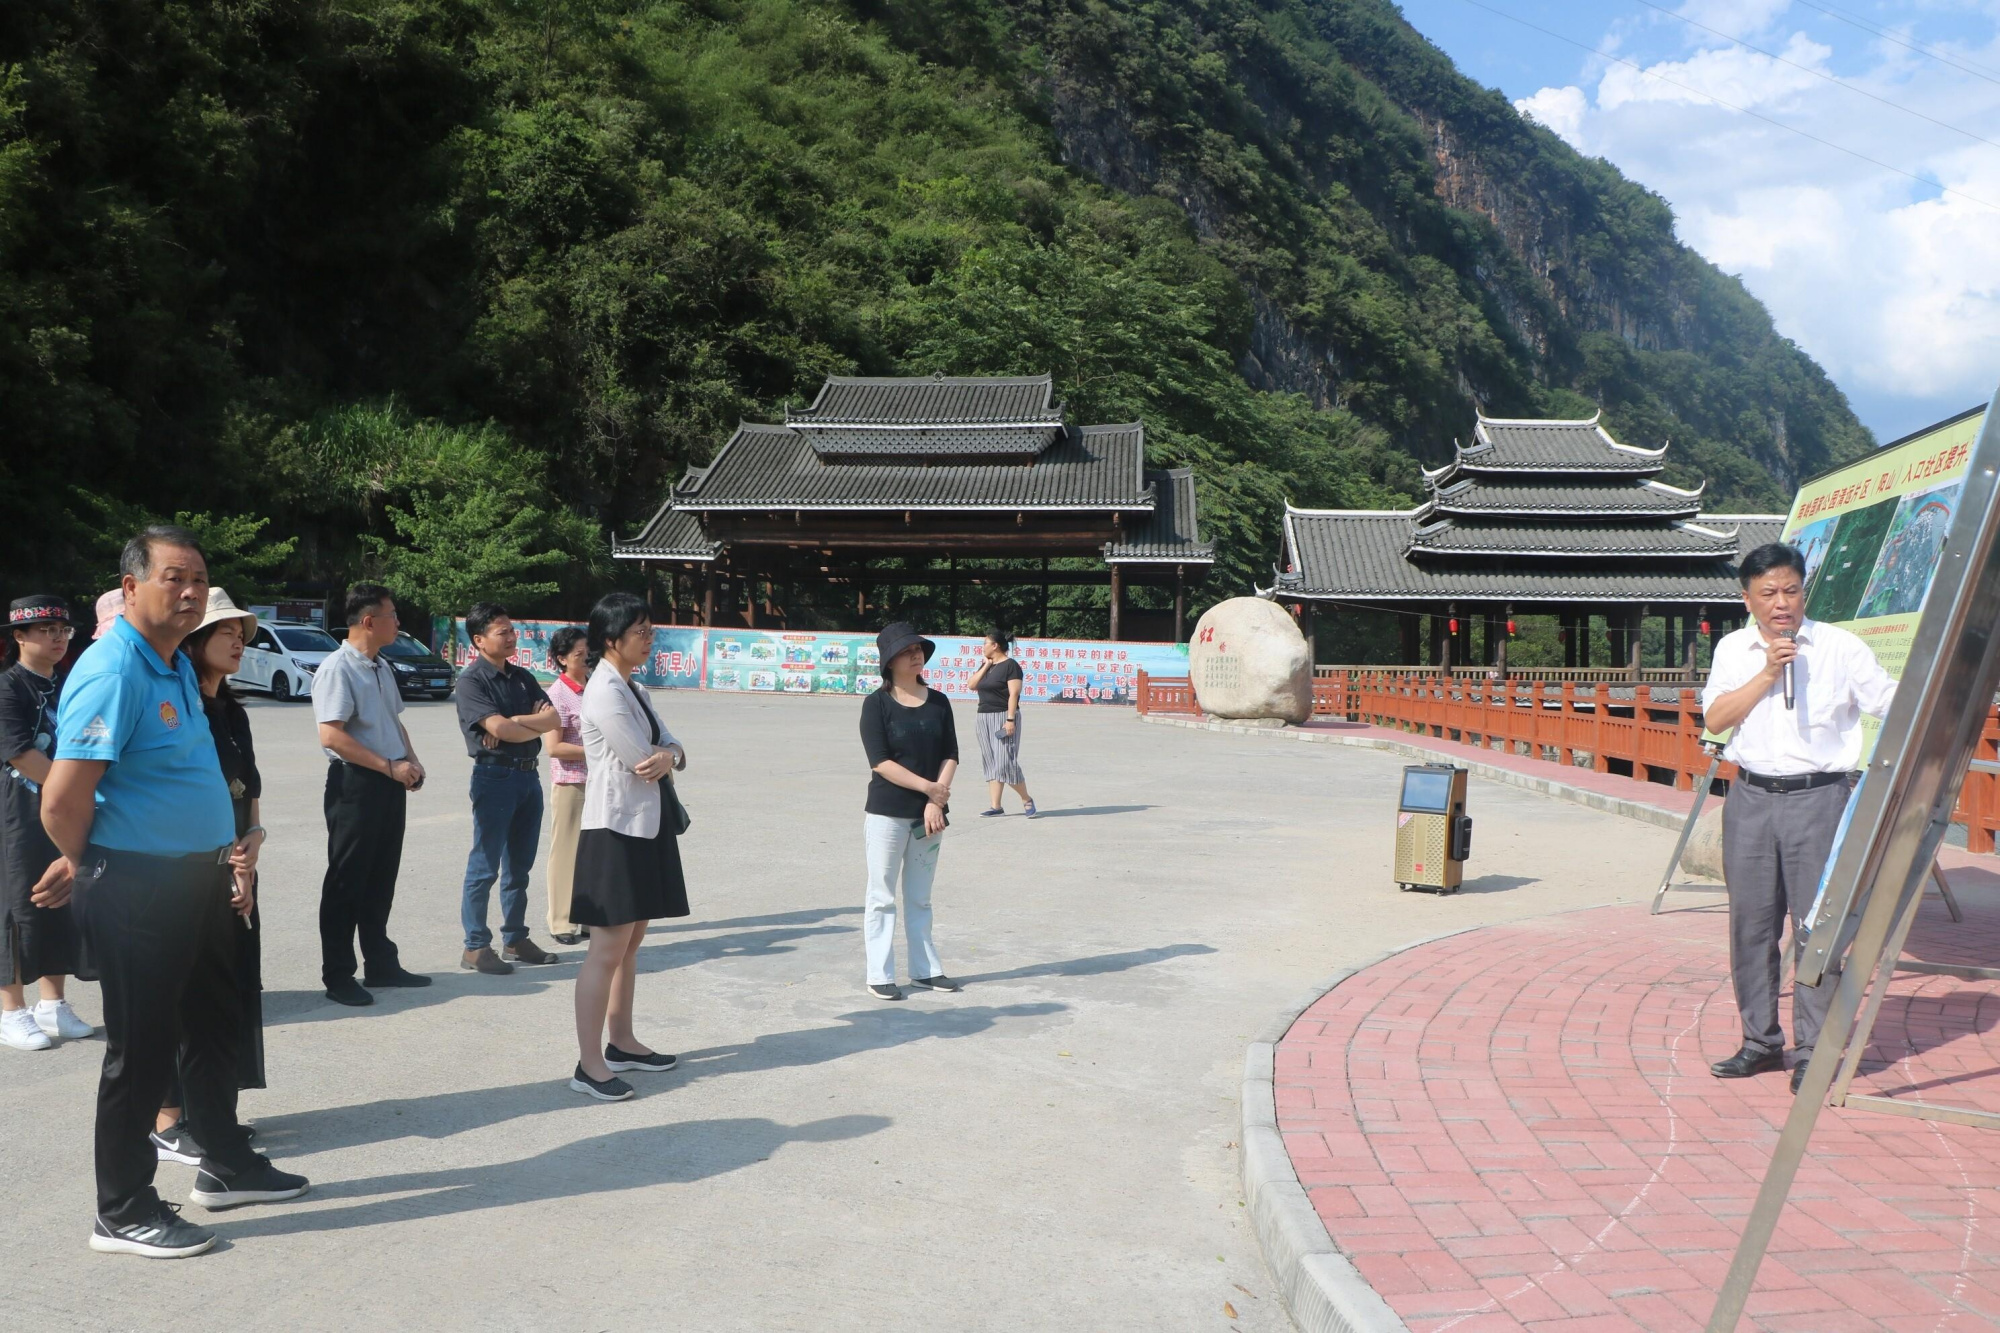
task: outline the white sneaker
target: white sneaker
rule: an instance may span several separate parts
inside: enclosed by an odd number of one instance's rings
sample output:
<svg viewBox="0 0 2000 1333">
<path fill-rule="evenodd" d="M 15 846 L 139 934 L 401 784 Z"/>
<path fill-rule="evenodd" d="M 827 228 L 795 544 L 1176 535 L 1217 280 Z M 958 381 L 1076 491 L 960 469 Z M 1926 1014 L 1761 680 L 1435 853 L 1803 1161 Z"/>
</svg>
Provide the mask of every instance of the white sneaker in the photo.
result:
<svg viewBox="0 0 2000 1333">
<path fill-rule="evenodd" d="M 83 1039 L 95 1035 L 96 1029 L 78 1016 L 66 999 L 38 1001 L 33 1011 L 34 1020 L 40 1029 L 49 1036 L 65 1041 Z"/>
<path fill-rule="evenodd" d="M 50 1049 L 53 1044 L 48 1034 L 44 1032 L 28 1009 L 23 1008 L 0 1013 L 0 1043 L 20 1050 L 33 1051 Z"/>
</svg>

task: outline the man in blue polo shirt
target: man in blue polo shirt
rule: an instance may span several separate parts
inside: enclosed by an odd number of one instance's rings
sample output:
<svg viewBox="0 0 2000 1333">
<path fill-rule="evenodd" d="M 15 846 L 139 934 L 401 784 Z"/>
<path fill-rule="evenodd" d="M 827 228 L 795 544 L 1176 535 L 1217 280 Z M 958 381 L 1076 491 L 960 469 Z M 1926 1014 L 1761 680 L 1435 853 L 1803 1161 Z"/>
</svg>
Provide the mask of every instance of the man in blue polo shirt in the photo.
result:
<svg viewBox="0 0 2000 1333">
<path fill-rule="evenodd" d="M 205 1149 L 190 1198 L 210 1209 L 295 1198 L 308 1188 L 305 1178 L 279 1171 L 251 1149 L 236 1113 L 237 1046 L 241 1027 L 234 974 L 235 930 L 248 928 L 231 908 L 234 818 L 192 664 L 178 646 L 202 618 L 208 595 L 207 565 L 194 537 L 184 529 L 156 525 L 134 537 L 122 554 L 125 615 L 78 659 L 57 716 L 56 757 L 43 790 L 42 822 L 73 873 L 72 899 L 88 952 L 100 970 L 106 1046 L 94 1127 L 98 1213 L 90 1244 L 94 1250 L 166 1258 L 198 1254 L 214 1245 L 214 1233 L 178 1218 L 152 1187 L 159 1157 L 148 1135 L 179 1056 L 190 1133 Z"/>
</svg>

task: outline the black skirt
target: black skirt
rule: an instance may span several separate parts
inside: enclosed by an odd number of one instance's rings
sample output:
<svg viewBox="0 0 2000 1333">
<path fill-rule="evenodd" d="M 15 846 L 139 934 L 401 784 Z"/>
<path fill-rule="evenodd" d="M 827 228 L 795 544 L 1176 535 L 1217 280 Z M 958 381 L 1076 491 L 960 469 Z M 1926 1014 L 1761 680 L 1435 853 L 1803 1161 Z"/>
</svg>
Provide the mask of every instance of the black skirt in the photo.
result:
<svg viewBox="0 0 2000 1333">
<path fill-rule="evenodd" d="M 645 839 L 606 829 L 585 829 L 580 832 L 569 920 L 580 925 L 610 927 L 642 920 L 683 917 L 690 913 L 676 836 L 664 823 L 657 837 Z"/>
<path fill-rule="evenodd" d="M 97 972 L 85 959 L 82 938 L 70 906 L 43 908 L 32 904 L 31 890 L 59 854 L 41 826 L 38 796 L 10 773 L 0 773 L 0 984 L 23 984 L 57 974 L 94 981 Z"/>
</svg>

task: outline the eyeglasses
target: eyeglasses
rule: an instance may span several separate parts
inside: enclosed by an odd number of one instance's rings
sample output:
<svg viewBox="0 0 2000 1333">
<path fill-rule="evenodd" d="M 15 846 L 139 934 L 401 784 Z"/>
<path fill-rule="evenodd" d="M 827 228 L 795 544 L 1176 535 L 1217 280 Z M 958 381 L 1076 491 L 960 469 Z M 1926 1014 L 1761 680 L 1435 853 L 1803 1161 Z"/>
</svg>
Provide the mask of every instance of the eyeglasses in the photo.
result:
<svg viewBox="0 0 2000 1333">
<path fill-rule="evenodd" d="M 14 627 L 28 632 L 45 631 L 50 633 L 52 637 L 59 639 L 67 639 L 72 638 L 76 631 L 74 626 L 66 624 L 44 624 L 42 625 L 27 625 Z"/>
</svg>

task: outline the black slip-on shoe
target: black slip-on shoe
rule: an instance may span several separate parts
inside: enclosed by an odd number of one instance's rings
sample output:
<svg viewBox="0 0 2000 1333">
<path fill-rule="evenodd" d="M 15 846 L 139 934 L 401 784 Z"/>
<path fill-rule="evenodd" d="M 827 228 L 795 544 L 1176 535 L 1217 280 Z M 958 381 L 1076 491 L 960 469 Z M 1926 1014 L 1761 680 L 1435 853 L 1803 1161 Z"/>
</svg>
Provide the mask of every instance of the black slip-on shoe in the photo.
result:
<svg viewBox="0 0 2000 1333">
<path fill-rule="evenodd" d="M 192 1201 L 210 1210 L 220 1210 L 249 1204 L 276 1202 L 297 1198 L 307 1192 L 309 1183 L 306 1177 L 277 1169 L 263 1156 L 252 1153 L 249 1163 L 239 1169 L 228 1169 L 211 1159 L 203 1160 L 190 1195 Z"/>
<path fill-rule="evenodd" d="M 214 1232 L 179 1218 L 177 1205 L 163 1203 L 156 1217 L 114 1227 L 100 1217 L 96 1221 L 88 1244 L 91 1250 L 104 1253 L 124 1253 L 159 1259 L 185 1258 L 200 1254 L 213 1247 L 217 1238 Z"/>
<path fill-rule="evenodd" d="M 577 933 L 554 933 L 551 938 L 557 943 L 566 947 L 572 947 L 579 943 L 581 937 Z"/>
<path fill-rule="evenodd" d="M 607 1069 L 617 1072 L 663 1072 L 673 1069 L 677 1063 L 677 1057 L 671 1054 L 659 1053 L 636 1054 L 624 1051 L 607 1042 L 604 1053 Z"/>
<path fill-rule="evenodd" d="M 912 985 L 938 992 L 958 993 L 963 989 L 959 983 L 945 975 L 941 974 L 928 978 L 912 978 Z"/>
<path fill-rule="evenodd" d="M 1745 1046 L 1732 1057 L 1711 1065 L 1711 1072 L 1715 1077 L 1724 1079 L 1741 1078 L 1784 1068 L 1784 1055 L 1782 1051 L 1761 1051 Z"/>
<path fill-rule="evenodd" d="M 631 1099 L 636 1095 L 634 1089 L 623 1080 L 614 1076 L 602 1081 L 591 1078 L 578 1063 L 569 1084 L 570 1088 L 600 1101 L 613 1102 Z"/>
<path fill-rule="evenodd" d="M 325 990 L 326 997 L 337 1003 L 352 1007 L 365 1007 L 374 1004 L 374 996 L 351 977 L 328 984 Z"/>
<path fill-rule="evenodd" d="M 156 1150 L 158 1160 L 194 1166 L 198 1166 L 206 1154 L 188 1131 L 184 1120 L 178 1122 L 167 1131 L 155 1131 L 148 1135 Z"/>
<path fill-rule="evenodd" d="M 427 987 L 433 984 L 433 979 L 430 975 L 415 973 L 399 967 L 395 972 L 379 975 L 365 975 L 362 982 L 365 987 L 376 989 L 391 988 L 418 988 Z"/>
<path fill-rule="evenodd" d="M 1802 1063 L 1792 1068 L 1790 1079 L 1790 1091 L 1795 1096 L 1800 1092 L 1806 1070 L 1806 1065 Z"/>
<path fill-rule="evenodd" d="M 866 989 L 875 998 L 887 1001 L 902 1001 L 905 997 L 904 993 L 898 986 L 892 984 L 869 984 Z"/>
</svg>

